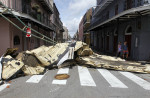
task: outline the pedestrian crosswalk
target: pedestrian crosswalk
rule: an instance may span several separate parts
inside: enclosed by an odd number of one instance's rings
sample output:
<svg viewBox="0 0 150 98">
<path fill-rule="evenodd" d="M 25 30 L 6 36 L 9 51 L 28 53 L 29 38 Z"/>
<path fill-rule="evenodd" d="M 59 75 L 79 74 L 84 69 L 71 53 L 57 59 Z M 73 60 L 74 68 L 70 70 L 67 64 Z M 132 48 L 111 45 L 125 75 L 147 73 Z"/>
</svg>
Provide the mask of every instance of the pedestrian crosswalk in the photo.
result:
<svg viewBox="0 0 150 98">
<path fill-rule="evenodd" d="M 67 80 L 53 80 L 52 84 L 56 84 L 65 85 L 67 82 Z M 69 68 L 63 68 L 65 69 L 61 69 L 56 73 L 59 74 L 68 74 L 69 72 Z"/>
<path fill-rule="evenodd" d="M 136 84 L 137 87 L 140 87 L 146 90 L 150 90 L 150 84 L 149 82 L 134 74 L 129 72 L 124 72 L 116 71 L 117 74 L 121 75 L 122 78 L 118 77 L 111 72 L 111 71 L 104 69 L 94 69 L 98 72 L 95 72 L 97 78 L 101 78 L 104 79 L 103 81 L 95 82 L 94 74 L 91 74 L 91 72 L 87 67 L 77 66 L 78 67 L 74 69 L 64 68 L 58 69 L 57 74 L 68 74 L 73 76 L 73 73 L 74 73 L 78 74 L 75 80 L 79 81 L 80 84 L 75 84 L 85 87 L 98 87 L 98 83 L 103 84 L 102 82 L 104 82 L 111 86 L 108 87 L 114 88 L 127 89 L 131 88 L 127 81 L 127 80 L 135 84 Z M 31 84 L 33 83 L 36 84 L 44 82 L 41 80 L 46 76 L 50 77 L 49 76 L 49 74 L 46 74 L 42 75 L 34 75 L 28 78 L 24 83 Z M 70 77 L 69 79 L 63 80 L 56 80 L 56 79 L 52 77 L 52 81 L 49 83 L 52 85 L 58 85 L 67 86 L 72 78 L 72 79 L 75 77 Z M 4 90 L 9 84 L 4 84 L 0 86 L 0 91 Z M 72 72 L 73 69 L 74 71 Z"/>
<path fill-rule="evenodd" d="M 11 84 L 4 84 L 0 86 L 0 91 L 4 90 L 6 87 L 10 85 Z"/>
<path fill-rule="evenodd" d="M 79 75 L 81 86 L 96 86 L 95 82 L 94 81 L 87 68 L 86 67 L 82 67 L 78 66 Z"/>
<path fill-rule="evenodd" d="M 33 76 L 26 81 L 28 83 L 39 83 L 40 81 L 44 76 L 45 75 L 35 75 Z"/>
<path fill-rule="evenodd" d="M 134 82 L 138 85 L 142 87 L 147 90 L 150 90 L 150 83 L 143 79 L 129 72 L 120 72 L 120 73 Z"/>
<path fill-rule="evenodd" d="M 129 88 L 117 78 L 107 70 L 105 69 L 98 69 L 98 70 L 101 74 L 106 80 L 107 82 L 108 80 L 108 83 L 112 86 L 110 87 L 123 88 Z"/>
</svg>

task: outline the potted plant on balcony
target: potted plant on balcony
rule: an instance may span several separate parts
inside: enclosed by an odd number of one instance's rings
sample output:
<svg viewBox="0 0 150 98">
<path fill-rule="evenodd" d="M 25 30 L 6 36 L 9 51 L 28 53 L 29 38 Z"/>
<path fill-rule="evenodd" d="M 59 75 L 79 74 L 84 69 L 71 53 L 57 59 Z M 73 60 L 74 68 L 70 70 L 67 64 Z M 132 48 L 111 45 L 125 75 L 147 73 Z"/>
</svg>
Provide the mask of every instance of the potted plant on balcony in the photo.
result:
<svg viewBox="0 0 150 98">
<path fill-rule="evenodd" d="M 33 4 L 32 7 L 33 10 L 36 10 L 40 8 L 41 7 L 37 4 Z"/>
<path fill-rule="evenodd" d="M 43 13 L 41 11 L 41 9 L 37 9 L 37 13 L 39 14 Z"/>
</svg>

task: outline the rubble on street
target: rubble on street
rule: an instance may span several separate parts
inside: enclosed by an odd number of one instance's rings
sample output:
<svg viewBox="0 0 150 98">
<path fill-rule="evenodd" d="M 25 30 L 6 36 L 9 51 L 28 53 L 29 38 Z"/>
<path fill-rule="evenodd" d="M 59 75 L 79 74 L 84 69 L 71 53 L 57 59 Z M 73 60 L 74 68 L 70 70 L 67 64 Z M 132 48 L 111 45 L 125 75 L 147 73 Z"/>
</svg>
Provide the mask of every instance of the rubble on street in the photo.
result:
<svg viewBox="0 0 150 98">
<path fill-rule="evenodd" d="M 42 74 L 47 70 L 45 69 L 50 67 L 53 68 L 53 64 L 57 61 L 59 60 L 59 56 L 65 53 L 65 51 L 68 51 L 69 47 L 69 43 L 60 43 L 53 46 L 48 46 L 50 47 L 44 46 L 42 46 L 36 49 L 29 51 L 20 52 L 19 54 L 14 57 L 12 57 L 12 55 L 16 49 L 9 49 L 5 54 L 2 61 L 1 60 L 2 67 L 3 65 L 2 72 L 2 79 L 5 80 L 9 79 L 14 76 L 18 74 L 19 72 L 23 72 L 24 75 L 33 75 Z M 73 55 L 74 53 L 74 60 L 73 58 L 68 60 L 61 64 L 62 65 L 57 68 L 60 68 L 68 66 L 74 66 L 78 65 L 83 66 L 94 68 L 102 68 L 114 70 L 118 71 L 126 71 L 142 73 L 150 73 L 150 65 L 141 65 L 140 63 L 128 61 L 124 61 L 123 59 L 110 56 L 103 55 L 99 55 L 99 54 L 93 52 L 91 48 L 87 44 L 80 41 L 77 41 L 73 50 L 74 50 Z"/>
<path fill-rule="evenodd" d="M 77 64 L 80 65 L 89 67 L 98 68 L 111 69 L 109 70 L 124 71 L 134 72 L 141 73 L 150 73 L 150 65 L 146 64 L 147 65 L 142 65 L 139 63 L 127 61 L 125 61 L 119 58 L 120 59 L 115 59 L 115 57 L 112 57 L 104 55 L 99 55 L 94 53 L 93 55 L 88 56 L 84 57 L 80 57 L 76 58 Z"/>
<path fill-rule="evenodd" d="M 2 75 L 2 79 L 6 80 L 14 76 L 22 70 L 25 75 L 34 75 L 41 74 L 45 72 L 45 67 L 49 67 L 53 65 L 52 64 L 58 60 L 59 56 L 65 52 L 69 44 L 67 43 L 63 43 L 61 44 L 56 44 L 55 46 L 45 47 L 47 46 L 42 46 L 36 49 L 29 51 L 25 51 L 20 53 L 14 58 L 9 55 L 4 56 L 2 62 L 3 68 Z M 13 54 L 16 49 L 9 49 L 9 51 L 7 50 L 6 54 Z"/>
</svg>

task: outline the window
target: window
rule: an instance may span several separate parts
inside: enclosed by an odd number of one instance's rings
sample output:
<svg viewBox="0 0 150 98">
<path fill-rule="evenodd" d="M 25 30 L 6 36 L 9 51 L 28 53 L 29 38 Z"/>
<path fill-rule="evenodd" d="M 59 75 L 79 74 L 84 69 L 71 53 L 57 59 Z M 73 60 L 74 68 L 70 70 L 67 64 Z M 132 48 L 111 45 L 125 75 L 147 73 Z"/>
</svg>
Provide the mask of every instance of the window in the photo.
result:
<svg viewBox="0 0 150 98">
<path fill-rule="evenodd" d="M 127 1 L 125 0 L 124 5 L 124 10 L 128 9 L 127 8 Z"/>
<path fill-rule="evenodd" d="M 124 10 L 126 10 L 132 8 L 134 4 L 133 5 L 134 1 L 135 0 L 125 0 L 124 5 Z"/>
<path fill-rule="evenodd" d="M 129 24 L 126 28 L 125 33 L 125 35 L 131 35 L 132 33 L 132 28 Z"/>
<path fill-rule="evenodd" d="M 106 18 L 109 19 L 109 11 L 107 11 Z"/>
<path fill-rule="evenodd" d="M 118 3 L 115 7 L 115 15 L 119 14 L 118 13 Z"/>
<path fill-rule="evenodd" d="M 109 34 L 111 33 L 107 32 L 107 36 L 111 35 Z"/>
<path fill-rule="evenodd" d="M 118 34 L 118 32 L 116 28 L 114 31 L 114 36 L 117 36 Z"/>
<path fill-rule="evenodd" d="M 129 27 L 126 33 L 131 33 L 132 32 L 132 28 L 130 27 Z"/>
<path fill-rule="evenodd" d="M 45 23 L 45 14 L 43 12 L 43 23 Z"/>
<path fill-rule="evenodd" d="M 132 7 L 135 7 L 135 0 L 132 0 Z"/>
<path fill-rule="evenodd" d="M 37 20 L 40 21 L 41 21 L 41 14 L 39 13 L 37 13 Z"/>
<path fill-rule="evenodd" d="M 141 29 L 141 21 L 139 21 L 141 20 L 137 21 L 137 28 L 140 29 Z"/>
<path fill-rule="evenodd" d="M 14 45 L 20 45 L 20 40 L 19 36 L 15 36 L 14 39 Z"/>
<path fill-rule="evenodd" d="M 137 0 L 137 6 L 141 6 L 142 2 L 142 0 Z"/>
<path fill-rule="evenodd" d="M 132 0 L 127 0 L 127 9 L 133 8 L 132 7 Z"/>
</svg>

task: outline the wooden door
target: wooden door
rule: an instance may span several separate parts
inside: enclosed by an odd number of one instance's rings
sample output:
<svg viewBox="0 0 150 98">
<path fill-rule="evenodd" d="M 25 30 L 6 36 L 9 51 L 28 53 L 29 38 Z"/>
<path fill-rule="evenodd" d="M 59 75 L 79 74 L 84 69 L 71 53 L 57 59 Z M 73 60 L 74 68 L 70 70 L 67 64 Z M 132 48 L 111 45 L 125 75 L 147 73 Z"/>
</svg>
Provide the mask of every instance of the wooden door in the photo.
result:
<svg viewBox="0 0 150 98">
<path fill-rule="evenodd" d="M 101 49 L 105 48 L 103 47 L 104 43 L 103 45 L 104 39 L 105 38 L 101 37 Z"/>
<path fill-rule="evenodd" d="M 129 56 L 131 52 L 131 39 L 132 35 L 125 35 L 125 40 L 127 43 L 128 48 L 129 52 Z"/>
<path fill-rule="evenodd" d="M 106 46 L 107 44 L 106 49 L 107 50 L 109 50 L 109 36 L 107 36 L 106 41 Z"/>
<path fill-rule="evenodd" d="M 132 7 L 132 0 L 127 0 L 127 9 L 133 8 Z"/>
<path fill-rule="evenodd" d="M 118 40 L 118 36 L 114 36 L 114 44 L 113 48 L 114 52 L 117 52 Z"/>
</svg>

